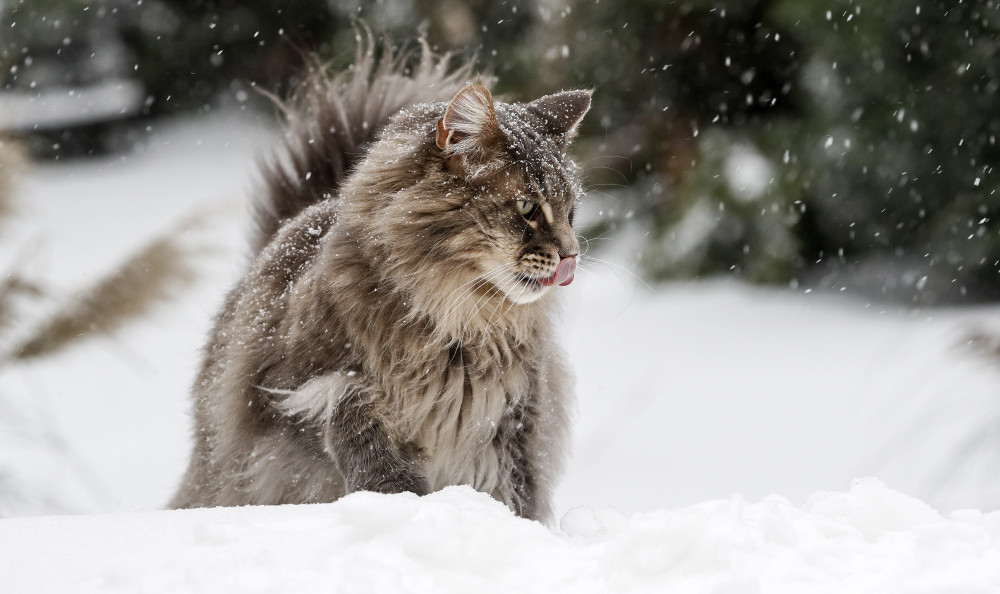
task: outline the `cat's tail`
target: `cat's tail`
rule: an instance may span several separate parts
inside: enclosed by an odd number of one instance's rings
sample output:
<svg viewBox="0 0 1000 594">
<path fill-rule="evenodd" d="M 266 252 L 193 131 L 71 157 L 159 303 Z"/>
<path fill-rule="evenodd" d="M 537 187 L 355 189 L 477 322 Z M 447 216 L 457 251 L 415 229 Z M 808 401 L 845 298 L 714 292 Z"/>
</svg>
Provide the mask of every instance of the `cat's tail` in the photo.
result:
<svg viewBox="0 0 1000 594">
<path fill-rule="evenodd" d="M 344 179 L 363 156 L 367 145 L 380 128 L 400 109 L 413 104 L 448 100 L 472 77 L 473 64 L 470 60 L 449 69 L 451 55 L 435 55 L 423 40 L 418 52 L 396 48 L 385 43 L 380 57 L 376 58 L 376 45 L 369 34 L 366 40 L 359 38 L 357 54 L 353 66 L 345 72 L 333 74 L 327 66 L 314 64 L 288 102 L 279 104 L 288 121 L 283 145 L 270 163 L 264 165 L 264 190 L 254 209 L 255 231 L 253 246 L 255 253 L 259 252 L 284 222 L 314 203 L 336 195 Z"/>
</svg>

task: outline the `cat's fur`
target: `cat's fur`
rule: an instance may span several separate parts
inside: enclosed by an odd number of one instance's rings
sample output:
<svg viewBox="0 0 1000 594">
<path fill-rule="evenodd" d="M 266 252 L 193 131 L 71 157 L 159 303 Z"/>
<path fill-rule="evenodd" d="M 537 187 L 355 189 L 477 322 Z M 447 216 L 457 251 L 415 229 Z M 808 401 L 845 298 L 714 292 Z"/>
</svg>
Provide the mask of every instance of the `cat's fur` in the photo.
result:
<svg viewBox="0 0 1000 594">
<path fill-rule="evenodd" d="M 576 167 L 564 150 L 590 103 L 589 91 L 564 92 L 526 104 L 496 103 L 482 84 L 460 85 L 471 73 L 469 65 L 447 73 L 445 62 L 424 48 L 419 65 L 404 77 L 402 54 L 376 61 L 369 50 L 348 73 L 333 78 L 320 71 L 307 81 L 291 105 L 285 156 L 267 172 L 267 203 L 260 211 L 259 253 L 248 274 L 229 296 L 215 328 L 194 390 L 196 443 L 189 469 L 170 506 L 181 507 L 330 501 L 355 490 L 426 493 L 457 483 L 489 493 L 523 517 L 548 520 L 552 490 L 566 451 L 572 382 L 550 328 L 555 281 L 570 278 L 579 246 L 571 227 L 572 211 L 581 191 Z M 538 205 L 527 218 L 518 212 L 521 199 Z"/>
</svg>

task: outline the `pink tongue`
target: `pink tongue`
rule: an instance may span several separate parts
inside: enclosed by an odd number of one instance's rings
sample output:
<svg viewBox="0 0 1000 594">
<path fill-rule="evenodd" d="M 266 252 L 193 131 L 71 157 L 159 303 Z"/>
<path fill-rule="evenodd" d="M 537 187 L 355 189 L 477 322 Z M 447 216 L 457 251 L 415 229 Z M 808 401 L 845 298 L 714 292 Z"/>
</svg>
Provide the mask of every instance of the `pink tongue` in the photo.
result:
<svg viewBox="0 0 1000 594">
<path fill-rule="evenodd" d="M 577 257 L 570 257 L 562 258 L 555 272 L 551 277 L 540 279 L 538 282 L 544 286 L 551 286 L 557 284 L 564 286 L 568 285 L 573 281 L 575 272 L 577 265 Z"/>
</svg>

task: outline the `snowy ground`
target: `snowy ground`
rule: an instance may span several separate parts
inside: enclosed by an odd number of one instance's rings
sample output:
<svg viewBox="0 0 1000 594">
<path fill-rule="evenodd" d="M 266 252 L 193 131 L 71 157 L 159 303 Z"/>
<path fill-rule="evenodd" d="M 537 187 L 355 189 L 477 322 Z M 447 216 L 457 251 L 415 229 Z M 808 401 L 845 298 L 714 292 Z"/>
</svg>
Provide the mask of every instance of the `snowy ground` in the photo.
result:
<svg viewBox="0 0 1000 594">
<path fill-rule="evenodd" d="M 868 480 L 843 493 L 816 493 L 800 509 L 777 495 L 752 504 L 737 496 L 670 511 L 662 510 L 625 516 L 613 510 L 575 509 L 565 516 L 559 535 L 536 523 L 516 518 L 504 506 L 467 487 L 454 487 L 428 496 L 353 494 L 333 504 L 156 512 L 92 516 L 11 519 L 0 522 L 0 580 L 7 592 L 88 592 L 224 593 L 315 592 L 455 593 L 484 592 L 594 593 L 647 592 L 742 594 L 769 593 L 988 593 L 1000 590 L 1000 513 L 959 512 L 946 519 L 923 503 Z"/>
<path fill-rule="evenodd" d="M 176 591 L 241 591 L 241 584 L 302 583 L 342 568 L 361 586 L 334 591 L 375 591 L 375 579 L 414 580 L 414 591 L 477 590 L 476 568 L 509 586 L 523 584 L 519 564 L 532 568 L 552 557 L 561 565 L 541 574 L 575 592 L 669 584 L 678 592 L 866 592 L 933 572 L 935 555 L 954 552 L 955 579 L 981 575 L 994 581 L 939 591 L 998 591 L 1000 518 L 964 512 L 945 520 L 915 501 L 871 483 L 843 494 L 854 477 L 871 475 L 944 511 L 1000 506 L 1000 436 L 963 451 L 987 425 L 1000 425 L 999 365 L 965 345 L 971 332 L 1000 330 L 1000 311 L 992 307 L 918 310 L 891 308 L 847 296 L 756 288 L 729 281 L 668 285 L 653 292 L 616 268 L 595 265 L 567 289 L 561 329 L 579 380 L 574 455 L 557 497 L 560 516 L 577 505 L 605 511 L 570 513 L 565 537 L 513 519 L 487 500 L 460 489 L 418 501 L 360 495 L 338 504 L 308 508 L 0 520 L 0 583 L 9 583 L 3 572 L 55 555 L 64 571 L 94 563 L 85 573 L 37 575 L 53 582 L 84 574 L 89 588 L 166 591 L 155 584 L 173 584 Z M 189 429 L 186 394 L 211 317 L 242 268 L 246 196 L 252 182 L 253 159 L 273 137 L 260 125 L 224 116 L 185 122 L 157 130 L 146 148 L 128 156 L 38 167 L 21 187 L 18 216 L 0 232 L 0 272 L 18 268 L 67 296 L 94 281 L 158 234 L 179 232 L 199 255 L 197 281 L 146 318 L 113 335 L 87 339 L 59 355 L 0 370 L 0 467 L 32 496 L 7 513 L 149 512 L 167 501 L 186 462 Z M 199 582 L 214 560 L 235 553 L 244 556 L 219 575 Z M 431 575 L 422 562 L 457 558 Z M 310 543 L 308 555 L 286 547 L 301 537 Z M 422 552 L 420 542 L 449 543 Z M 508 560 L 510 567 L 491 567 L 489 559 Z M 193 216 L 202 222 L 190 230 L 182 225 Z M 504 552 L 523 538 L 531 544 Z M 840 492 L 809 498 L 817 490 Z M 80 546 L 94 554 L 75 557 Z"/>
<path fill-rule="evenodd" d="M 669 287 L 656 294 L 641 291 L 630 298 L 620 283 L 583 277 L 579 294 L 572 296 L 566 331 L 580 387 L 580 411 L 574 460 L 564 485 L 562 502 L 613 505 L 629 510 L 688 504 L 737 492 L 754 499 L 776 492 L 800 501 L 815 489 L 840 490 L 856 476 L 877 475 L 895 487 L 946 508 L 1000 506 L 1000 427 L 1000 378 L 995 361 L 980 355 L 966 343 L 975 330 L 997 330 L 1000 314 L 996 308 L 921 311 L 888 309 L 832 295 L 800 294 L 721 281 Z M 994 437 L 963 451 L 984 429 Z"/>
</svg>

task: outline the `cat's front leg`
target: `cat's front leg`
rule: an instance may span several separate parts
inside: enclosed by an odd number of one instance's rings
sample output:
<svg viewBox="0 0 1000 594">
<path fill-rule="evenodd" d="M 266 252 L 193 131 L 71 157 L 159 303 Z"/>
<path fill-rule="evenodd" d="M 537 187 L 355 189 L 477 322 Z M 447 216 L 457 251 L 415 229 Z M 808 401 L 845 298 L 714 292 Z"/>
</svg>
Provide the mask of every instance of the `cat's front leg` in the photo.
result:
<svg viewBox="0 0 1000 594">
<path fill-rule="evenodd" d="M 500 422 L 495 440 L 509 474 L 501 481 L 500 492 L 493 495 L 508 505 L 518 516 L 541 521 L 545 520 L 544 513 L 545 507 L 544 502 L 539 501 L 539 492 L 536 477 L 535 461 L 531 458 L 528 443 L 531 439 L 535 420 L 531 410 L 522 403 L 509 409 Z"/>
<path fill-rule="evenodd" d="M 400 443 L 389 435 L 384 424 L 375 413 L 369 399 L 363 399 L 355 395 L 346 397 L 340 402 L 327 430 L 326 447 L 337 463 L 343 475 L 347 492 L 370 491 L 385 493 L 411 492 L 420 495 L 429 493 L 428 483 L 422 472 L 419 450 L 411 443 Z"/>
</svg>

